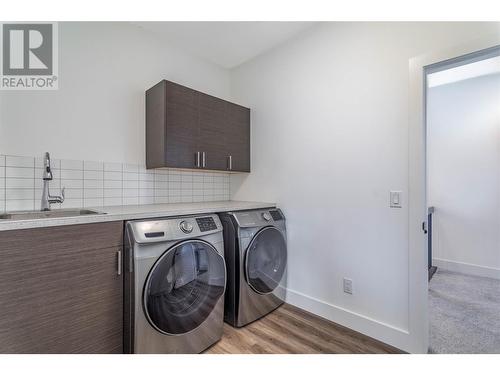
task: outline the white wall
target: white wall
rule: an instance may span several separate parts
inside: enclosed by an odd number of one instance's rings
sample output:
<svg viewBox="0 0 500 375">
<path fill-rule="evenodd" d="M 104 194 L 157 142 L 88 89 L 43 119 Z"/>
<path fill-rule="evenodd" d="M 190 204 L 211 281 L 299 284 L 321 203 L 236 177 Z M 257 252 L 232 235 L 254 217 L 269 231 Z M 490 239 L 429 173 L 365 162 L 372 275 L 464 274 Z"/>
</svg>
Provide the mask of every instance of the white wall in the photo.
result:
<svg viewBox="0 0 500 375">
<path fill-rule="evenodd" d="M 231 186 L 234 199 L 276 201 L 287 216 L 289 247 L 289 301 L 328 318 L 405 349 L 411 348 L 408 329 L 408 212 L 406 204 L 408 187 L 408 61 L 413 56 L 464 42 L 480 35 L 500 32 L 499 24 L 445 23 L 336 23 L 324 24 L 307 31 L 296 39 L 232 71 L 232 94 L 234 99 L 252 108 L 252 173 L 246 176 L 232 176 Z M 391 209 L 388 204 L 389 190 L 403 190 L 403 209 Z M 342 277 L 353 278 L 354 295 L 347 295 L 342 292 Z"/>
<path fill-rule="evenodd" d="M 500 278 L 500 73 L 466 80 L 428 89 L 428 203 L 436 208 L 433 223 L 433 254 L 435 265 L 444 268 Z"/>
<path fill-rule="evenodd" d="M 145 155 L 144 124 L 144 91 L 162 79 L 168 79 L 223 98 L 229 97 L 229 74 L 226 70 L 179 51 L 163 42 L 154 35 L 132 24 L 107 22 L 103 23 L 59 23 L 59 91 L 0 91 L 0 154 L 39 156 L 48 150 L 57 158 L 144 164 Z"/>
</svg>

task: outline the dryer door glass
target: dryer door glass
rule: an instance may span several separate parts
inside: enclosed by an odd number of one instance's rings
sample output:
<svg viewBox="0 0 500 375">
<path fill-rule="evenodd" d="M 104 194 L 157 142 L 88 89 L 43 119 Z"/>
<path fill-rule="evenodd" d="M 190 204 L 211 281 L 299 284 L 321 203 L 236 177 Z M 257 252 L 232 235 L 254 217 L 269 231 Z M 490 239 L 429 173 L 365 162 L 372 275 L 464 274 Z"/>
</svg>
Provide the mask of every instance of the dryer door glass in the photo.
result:
<svg viewBox="0 0 500 375">
<path fill-rule="evenodd" d="M 166 334 L 182 334 L 193 330 L 206 320 L 224 293 L 226 278 L 224 259 L 213 246 L 206 242 L 198 240 L 192 240 L 180 243 L 166 251 L 157 261 L 150 272 L 146 281 L 143 298 L 146 315 L 150 323 L 159 331 Z"/>
<path fill-rule="evenodd" d="M 245 260 L 245 268 L 247 281 L 254 291 L 261 294 L 267 294 L 272 292 L 279 284 L 285 272 L 287 260 L 287 252 L 285 240 L 280 231 L 273 227 L 265 227 L 256 234 L 250 243 L 247 250 Z"/>
</svg>

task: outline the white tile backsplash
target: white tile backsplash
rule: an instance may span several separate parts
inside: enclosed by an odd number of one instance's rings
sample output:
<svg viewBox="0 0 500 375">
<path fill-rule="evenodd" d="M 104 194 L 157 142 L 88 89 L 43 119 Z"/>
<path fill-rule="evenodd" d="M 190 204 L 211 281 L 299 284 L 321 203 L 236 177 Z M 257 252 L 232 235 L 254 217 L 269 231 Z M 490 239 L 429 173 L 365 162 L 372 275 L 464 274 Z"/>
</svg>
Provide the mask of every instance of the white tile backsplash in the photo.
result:
<svg viewBox="0 0 500 375">
<path fill-rule="evenodd" d="M 139 189 L 139 197 L 153 197 L 154 195 L 154 189 Z"/>
<path fill-rule="evenodd" d="M 121 183 L 123 183 L 123 189 L 139 189 L 139 181 L 137 180 L 131 181 L 133 180 L 125 180 Z"/>
<path fill-rule="evenodd" d="M 96 161 L 62 160 L 51 158 L 51 164 L 54 178 L 49 185 L 51 194 L 59 196 L 61 188 L 66 187 L 66 200 L 62 205 L 56 204 L 51 206 L 55 208 L 100 207 L 112 205 L 129 205 L 163 203 L 194 202 L 221 200 L 230 200 L 230 183 L 229 174 L 212 172 L 171 170 L 164 169 L 154 170 L 146 170 L 144 166 Z M 5 155 L 0 155 L 0 212 L 7 211 L 39 209 L 43 184 L 42 177 L 43 158 Z"/>
<path fill-rule="evenodd" d="M 155 181 L 158 182 L 167 182 L 169 179 L 167 174 L 158 174 L 156 175 L 155 176 Z"/>
<path fill-rule="evenodd" d="M 123 197 L 123 205 L 138 205 L 139 203 L 139 198 L 137 197 Z"/>
<path fill-rule="evenodd" d="M 102 171 L 103 169 L 104 163 L 100 162 L 90 161 L 84 161 L 84 165 L 83 169 L 86 171 Z"/>
<path fill-rule="evenodd" d="M 130 198 L 138 197 L 139 195 L 139 189 L 123 189 L 123 197 Z"/>
<path fill-rule="evenodd" d="M 14 156 L 6 155 L 5 158 L 5 165 L 9 167 L 20 167 L 33 168 L 35 164 L 35 159 L 34 157 Z"/>
<path fill-rule="evenodd" d="M 60 167 L 61 169 L 70 170 L 77 170 L 82 171 L 83 169 L 84 163 L 83 161 L 75 160 L 61 160 L 60 163 Z"/>
<path fill-rule="evenodd" d="M 35 186 L 35 180 L 33 179 L 27 179 L 21 178 L 23 179 L 13 178 L 4 178 L 5 186 L 5 188 L 34 188 Z"/>
<path fill-rule="evenodd" d="M 65 195 L 66 199 L 83 199 L 83 194 L 84 190 L 82 189 L 66 189 L 65 191 Z"/>
<path fill-rule="evenodd" d="M 139 197 L 139 204 L 151 204 L 155 203 L 154 201 L 154 197 Z"/>
<path fill-rule="evenodd" d="M 5 189 L 5 199 L 8 200 L 17 200 L 15 199 L 24 200 L 33 200 L 35 195 L 35 190 L 33 189 L 17 189 L 7 188 L 9 189 Z"/>
<path fill-rule="evenodd" d="M 66 179 L 76 179 L 83 180 L 84 174 L 83 175 L 83 170 L 68 170 L 62 169 L 59 174 L 61 179 L 63 180 Z"/>
<path fill-rule="evenodd" d="M 139 175 L 139 180 L 142 181 L 154 181 L 155 179 L 155 174 L 150 172 L 141 172 Z"/>
<path fill-rule="evenodd" d="M 28 210 L 33 210 L 34 208 L 34 201 L 33 199 L 31 200 L 6 200 L 5 203 L 5 211 L 9 211 Z"/>
<path fill-rule="evenodd" d="M 104 179 L 104 175 L 103 171 L 88 170 L 84 170 L 83 175 L 84 180 L 102 180 Z"/>
<path fill-rule="evenodd" d="M 94 188 L 87 189 L 87 188 L 83 190 L 84 198 L 85 199 L 90 199 L 103 198 L 104 196 L 104 191 L 101 187 L 101 189 L 92 189 Z"/>
<path fill-rule="evenodd" d="M 121 170 L 120 172 L 116 171 L 106 171 L 105 169 L 104 174 L 104 179 L 107 180 L 115 180 L 122 181 L 123 178 Z"/>
<path fill-rule="evenodd" d="M 153 181 L 140 181 L 139 184 L 139 188 L 142 189 L 154 189 L 155 185 L 155 182 Z"/>
<path fill-rule="evenodd" d="M 101 191 L 104 187 L 104 182 L 101 178 L 101 180 L 88 179 L 84 179 L 83 181 L 84 185 L 84 189 L 101 189 Z"/>
<path fill-rule="evenodd" d="M 34 177 L 34 167 L 29 168 L 27 167 L 10 167 L 8 165 L 5 169 L 5 177 L 8 178 L 28 178 L 33 179 Z"/>
<path fill-rule="evenodd" d="M 155 197 L 155 203 L 169 203 L 169 200 L 167 196 L 164 196 L 160 197 Z"/>
<path fill-rule="evenodd" d="M 107 171 L 113 171 L 122 172 L 123 170 L 123 165 L 119 163 L 104 163 L 104 170 Z"/>
<path fill-rule="evenodd" d="M 127 164 L 123 164 L 122 169 L 123 172 L 126 173 L 130 173 L 130 172 L 134 173 L 138 173 L 139 171 L 139 166 L 137 165 Z"/>
<path fill-rule="evenodd" d="M 123 193 L 123 191 L 120 187 L 120 189 L 106 189 L 105 187 L 104 192 L 104 197 L 107 198 L 121 198 Z"/>
<path fill-rule="evenodd" d="M 124 172 L 123 175 L 123 180 L 126 181 L 138 181 L 139 179 L 139 173 L 134 173 Z"/>
<path fill-rule="evenodd" d="M 61 204 L 61 208 L 78 208 L 83 207 L 83 200 L 81 197 L 80 199 L 66 198 L 64 202 Z"/>
<path fill-rule="evenodd" d="M 84 187 L 84 180 L 82 179 L 63 179 L 61 180 L 60 181 L 60 186 L 61 188 L 72 189 L 83 189 Z M 49 186 L 52 186 L 51 182 Z M 57 187 L 57 182 L 56 185 Z"/>
<path fill-rule="evenodd" d="M 168 181 L 171 182 L 179 182 L 181 181 L 181 177 L 180 172 L 176 172 L 178 173 L 173 173 L 168 175 Z"/>
<path fill-rule="evenodd" d="M 179 189 L 169 189 L 169 197 L 177 197 L 181 196 L 181 190 Z"/>
<path fill-rule="evenodd" d="M 122 189 L 122 180 L 104 180 L 104 188 L 107 189 Z"/>
<path fill-rule="evenodd" d="M 123 204 L 122 198 L 120 197 L 105 197 L 104 200 L 104 206 L 119 206 Z"/>
<path fill-rule="evenodd" d="M 181 187 L 181 182 L 179 181 L 175 181 L 169 180 L 168 183 L 168 189 L 180 189 Z"/>
<path fill-rule="evenodd" d="M 84 207 L 102 207 L 104 204 L 104 202 L 103 198 L 84 198 Z"/>
</svg>

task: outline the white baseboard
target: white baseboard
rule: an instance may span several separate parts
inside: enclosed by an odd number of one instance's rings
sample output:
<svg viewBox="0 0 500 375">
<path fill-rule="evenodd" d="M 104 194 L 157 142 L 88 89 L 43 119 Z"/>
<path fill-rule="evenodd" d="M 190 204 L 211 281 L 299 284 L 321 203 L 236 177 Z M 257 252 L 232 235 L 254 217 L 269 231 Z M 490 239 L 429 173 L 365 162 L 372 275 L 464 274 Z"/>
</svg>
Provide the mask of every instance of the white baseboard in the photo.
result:
<svg viewBox="0 0 500 375">
<path fill-rule="evenodd" d="M 410 336 L 408 331 L 371 318 L 346 309 L 317 299 L 303 294 L 299 292 L 287 289 L 287 295 L 286 299 L 287 303 L 298 307 L 329 320 L 359 332 L 405 351 L 409 352 L 411 347 Z"/>
<path fill-rule="evenodd" d="M 486 277 L 497 279 L 500 279 L 500 269 L 496 268 L 461 262 L 453 261 L 437 258 L 433 258 L 433 265 L 446 270 L 477 276 Z"/>
</svg>

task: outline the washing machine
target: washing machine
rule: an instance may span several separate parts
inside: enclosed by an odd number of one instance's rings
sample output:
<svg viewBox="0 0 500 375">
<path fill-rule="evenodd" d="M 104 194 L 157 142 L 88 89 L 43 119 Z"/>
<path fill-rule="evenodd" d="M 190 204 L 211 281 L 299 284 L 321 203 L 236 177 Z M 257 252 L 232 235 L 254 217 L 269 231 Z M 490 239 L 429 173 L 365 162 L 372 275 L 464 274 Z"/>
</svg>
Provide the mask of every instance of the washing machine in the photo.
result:
<svg viewBox="0 0 500 375">
<path fill-rule="evenodd" d="M 124 280 L 125 284 L 124 313 L 124 347 L 126 353 L 199 353 L 218 341 L 222 337 L 223 321 L 224 297 L 226 282 L 226 270 L 224 256 L 222 226 L 217 214 L 196 216 L 171 218 L 142 221 L 130 221 L 126 223 L 124 247 Z"/>
<path fill-rule="evenodd" d="M 286 296 L 286 283 L 287 251 L 285 217 L 280 209 L 274 208 L 232 212 L 219 214 L 224 230 L 225 255 L 228 279 L 225 300 L 225 309 L 224 318 L 226 322 L 236 327 L 240 327 L 259 319 L 283 304 Z"/>
</svg>

